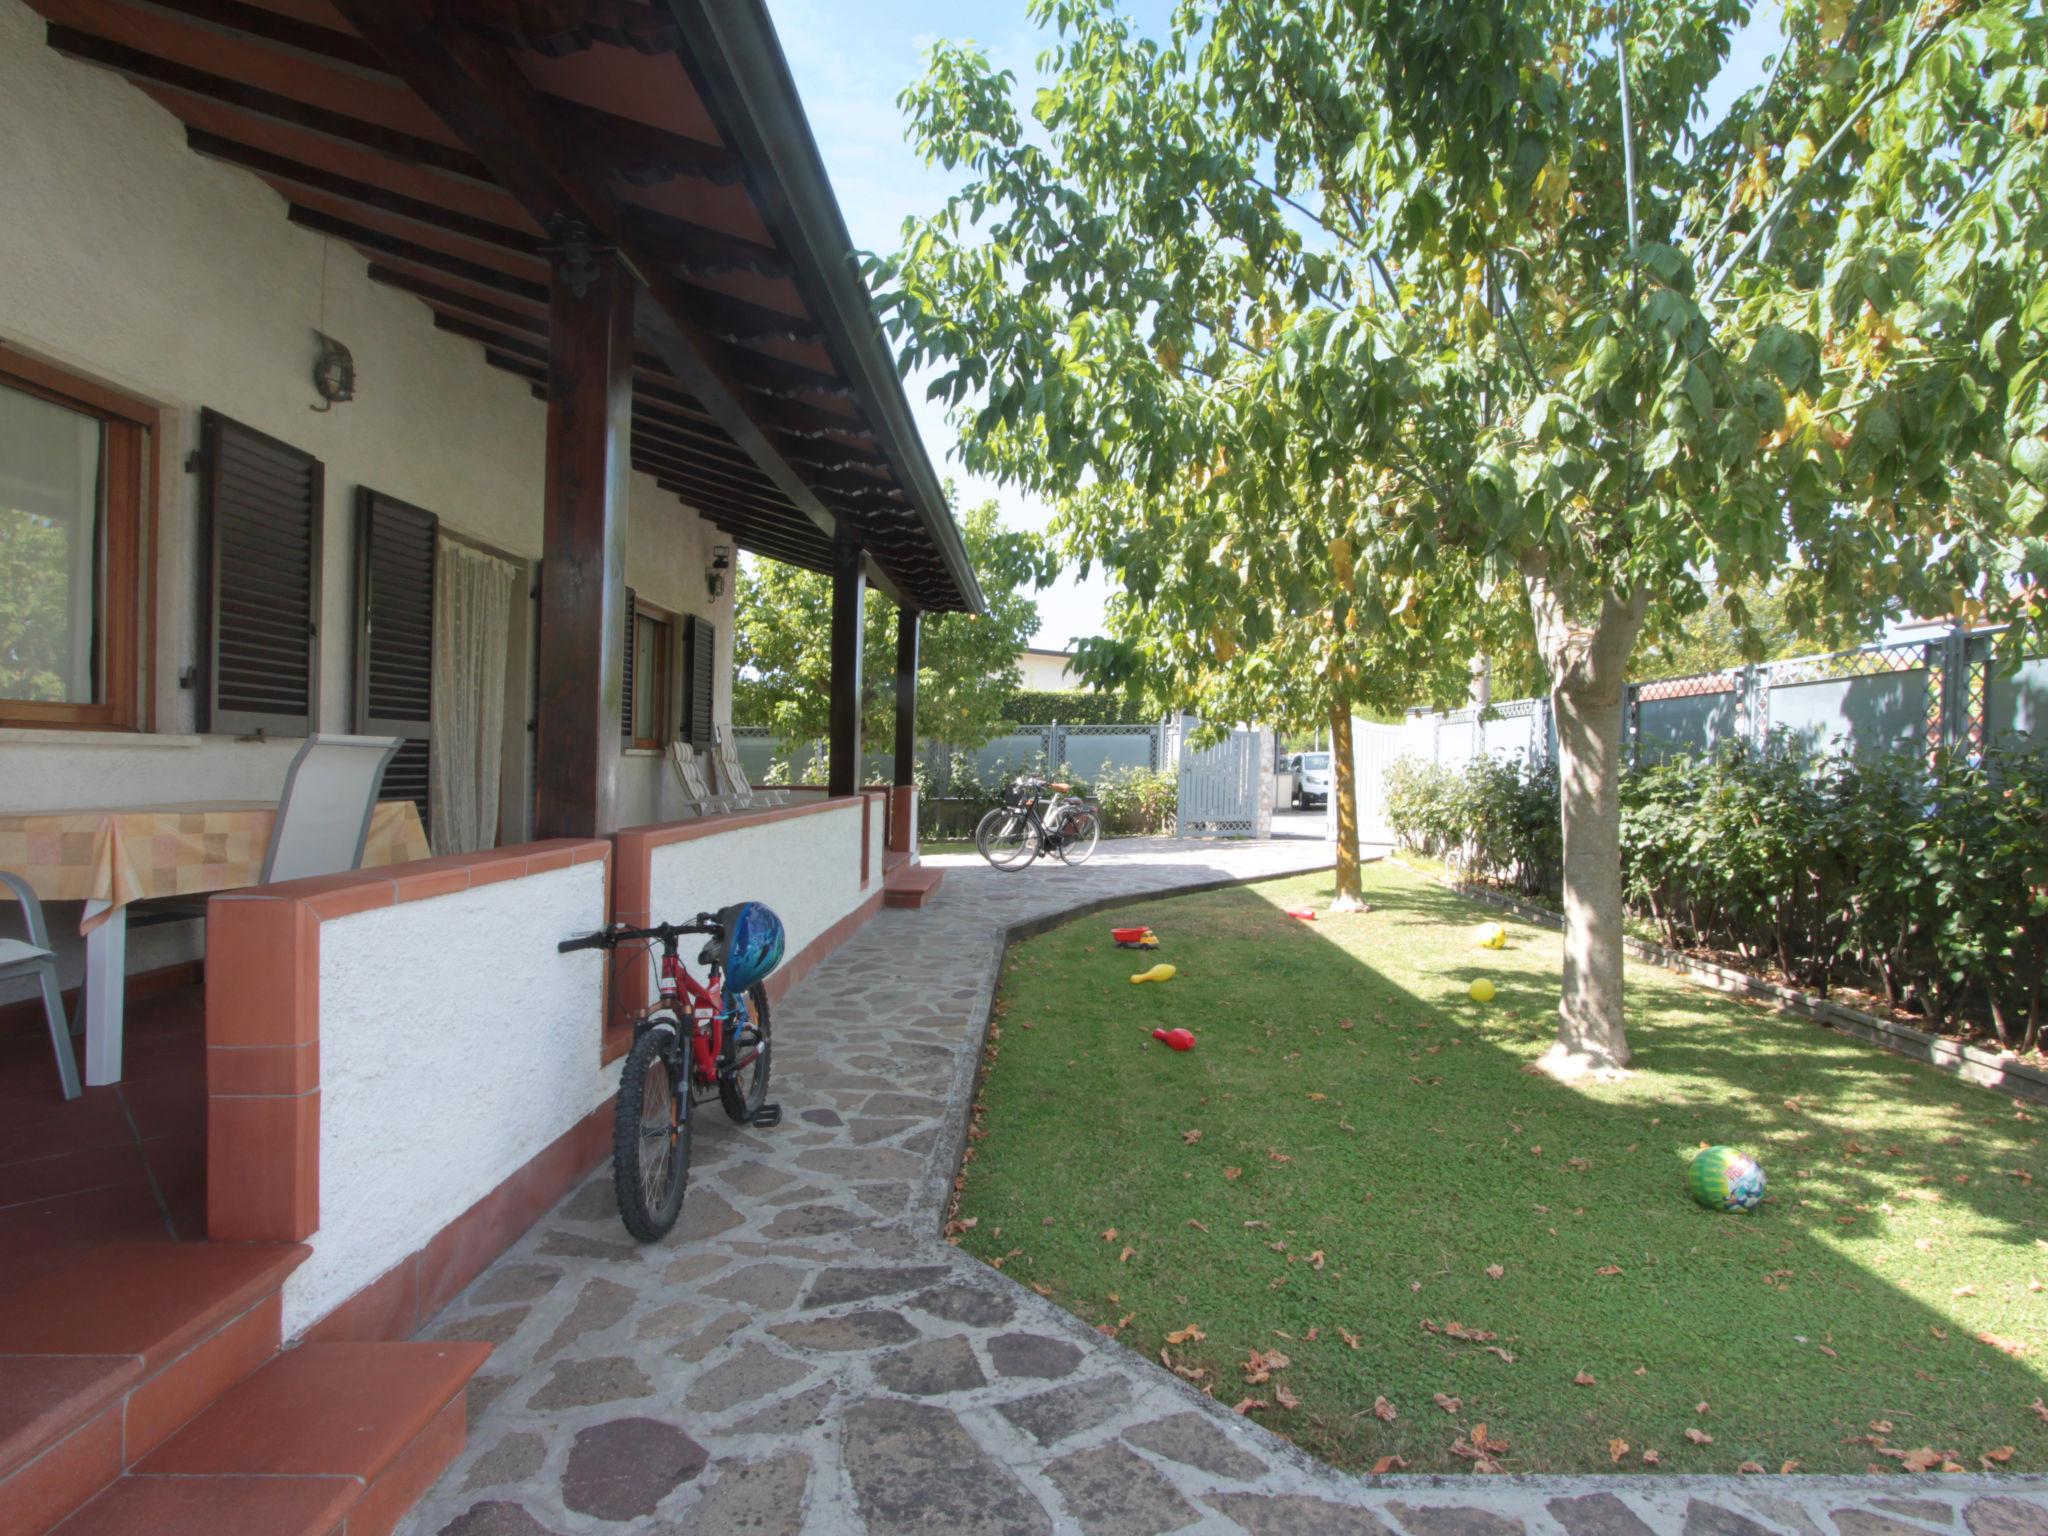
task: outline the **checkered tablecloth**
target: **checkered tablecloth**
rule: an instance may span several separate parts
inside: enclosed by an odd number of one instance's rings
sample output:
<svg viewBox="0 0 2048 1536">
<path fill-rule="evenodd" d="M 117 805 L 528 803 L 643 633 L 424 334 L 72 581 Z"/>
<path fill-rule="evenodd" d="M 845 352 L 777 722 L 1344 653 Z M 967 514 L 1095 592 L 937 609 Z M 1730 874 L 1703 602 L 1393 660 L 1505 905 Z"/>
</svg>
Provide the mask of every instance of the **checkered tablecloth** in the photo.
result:
<svg viewBox="0 0 2048 1536">
<path fill-rule="evenodd" d="M 143 898 L 206 893 L 254 884 L 258 879 L 277 810 L 275 802 L 214 802 L 111 809 L 0 814 L 0 867 L 24 877 L 42 900 L 87 902 L 81 932 L 97 926 L 109 910 Z M 416 807 L 410 801 L 385 801 L 375 806 L 362 861 L 365 868 L 428 858 L 429 848 Z"/>
</svg>

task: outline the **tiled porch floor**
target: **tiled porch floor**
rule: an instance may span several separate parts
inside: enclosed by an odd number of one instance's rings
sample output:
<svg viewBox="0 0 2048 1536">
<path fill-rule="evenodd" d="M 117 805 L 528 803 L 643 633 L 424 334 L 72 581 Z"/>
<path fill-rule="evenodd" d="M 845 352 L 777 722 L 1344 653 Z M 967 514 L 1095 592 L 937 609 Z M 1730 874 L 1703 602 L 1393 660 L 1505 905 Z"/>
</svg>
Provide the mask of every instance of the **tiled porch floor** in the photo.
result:
<svg viewBox="0 0 2048 1536">
<path fill-rule="evenodd" d="M 0 1268 L 9 1280 L 24 1279 L 70 1261 L 95 1245 L 114 1241 L 197 1240 L 205 1236 L 206 1105 L 203 990 L 195 984 L 167 994 L 131 999 L 127 1020 L 124 1081 L 115 1086 L 86 1089 L 81 1099 L 67 1102 L 60 1097 L 48 1040 L 40 1025 L 0 1036 Z"/>
</svg>

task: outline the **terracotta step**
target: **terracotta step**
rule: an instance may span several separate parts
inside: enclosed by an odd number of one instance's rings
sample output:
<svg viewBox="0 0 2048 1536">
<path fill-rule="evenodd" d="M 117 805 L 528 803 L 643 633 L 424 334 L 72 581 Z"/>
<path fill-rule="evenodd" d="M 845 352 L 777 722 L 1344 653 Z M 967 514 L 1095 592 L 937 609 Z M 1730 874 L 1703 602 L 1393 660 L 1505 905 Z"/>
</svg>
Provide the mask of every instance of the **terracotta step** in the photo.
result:
<svg viewBox="0 0 2048 1536">
<path fill-rule="evenodd" d="M 944 870 L 921 864 L 904 865 L 888 875 L 885 881 L 884 904 L 889 907 L 914 909 L 923 907 L 938 889 L 944 878 Z"/>
<path fill-rule="evenodd" d="M 882 864 L 885 875 L 910 862 L 914 856 L 907 850 L 886 850 L 884 854 Z"/>
<path fill-rule="evenodd" d="M 277 1352 L 281 1336 L 280 1286 L 310 1251 L 302 1245 L 111 1244 L 0 1295 L 0 1357 L 7 1357 L 0 1391 L 0 1531 L 41 1533 L 69 1514 Z"/>
<path fill-rule="evenodd" d="M 352 1480 L 335 1477 L 124 1477 L 57 1527 L 52 1536 L 232 1536 L 337 1536 L 358 1491 Z"/>
<path fill-rule="evenodd" d="M 451 1342 L 309 1344 L 287 1351 L 237 1386 L 133 1468 L 129 1482 L 258 1476 L 285 1479 L 340 1479 L 350 1487 L 345 1508 L 349 1536 L 378 1536 L 388 1531 L 462 1449 L 466 1431 L 466 1383 L 492 1352 L 487 1343 Z"/>
</svg>

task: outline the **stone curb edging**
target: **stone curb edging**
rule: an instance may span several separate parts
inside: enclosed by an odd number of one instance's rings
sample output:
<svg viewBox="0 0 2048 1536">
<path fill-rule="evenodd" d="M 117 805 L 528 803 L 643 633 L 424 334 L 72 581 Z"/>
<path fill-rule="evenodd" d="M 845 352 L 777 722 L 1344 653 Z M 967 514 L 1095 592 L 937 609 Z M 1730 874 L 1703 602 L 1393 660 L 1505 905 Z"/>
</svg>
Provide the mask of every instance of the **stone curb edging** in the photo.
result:
<svg viewBox="0 0 2048 1536">
<path fill-rule="evenodd" d="M 1886 1019 L 1783 984 L 1773 982 L 1645 940 L 1626 935 L 1622 944 L 1629 955 L 1721 992 L 1771 1002 L 1812 1021 L 1862 1039 L 1896 1055 L 1921 1062 L 1970 1083 L 2048 1106 L 2048 1071 L 1993 1054 L 1981 1048 Z M 1391 855 L 1395 863 L 1458 894 L 1552 928 L 1563 928 L 1563 915 L 1475 884 L 1426 871 Z"/>
</svg>

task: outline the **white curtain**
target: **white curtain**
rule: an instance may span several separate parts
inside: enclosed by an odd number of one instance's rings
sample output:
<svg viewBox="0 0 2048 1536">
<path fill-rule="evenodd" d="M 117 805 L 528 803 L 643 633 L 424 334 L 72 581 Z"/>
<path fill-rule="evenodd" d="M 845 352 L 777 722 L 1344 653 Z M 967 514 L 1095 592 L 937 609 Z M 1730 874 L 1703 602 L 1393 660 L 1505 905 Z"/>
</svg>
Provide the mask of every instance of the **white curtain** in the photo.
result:
<svg viewBox="0 0 2048 1536">
<path fill-rule="evenodd" d="M 435 585 L 430 763 L 433 793 L 432 847 L 436 854 L 468 853 L 494 847 L 498 826 L 505 709 L 505 682 L 516 571 L 511 563 L 445 538 L 438 545 Z"/>
</svg>

